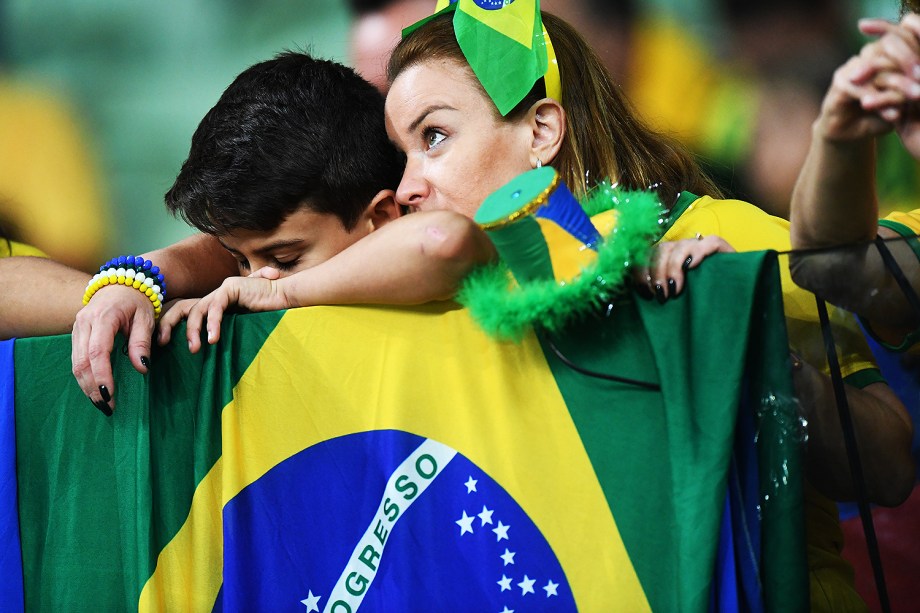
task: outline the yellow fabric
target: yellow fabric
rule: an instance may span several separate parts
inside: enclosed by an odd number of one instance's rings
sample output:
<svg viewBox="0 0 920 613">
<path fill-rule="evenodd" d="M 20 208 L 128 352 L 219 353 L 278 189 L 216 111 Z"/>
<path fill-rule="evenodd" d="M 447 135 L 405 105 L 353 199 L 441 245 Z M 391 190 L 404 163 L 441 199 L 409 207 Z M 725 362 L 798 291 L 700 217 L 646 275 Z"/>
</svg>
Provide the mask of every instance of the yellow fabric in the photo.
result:
<svg viewBox="0 0 920 613">
<path fill-rule="evenodd" d="M 569 233 L 553 221 L 545 218 L 536 218 L 547 244 L 552 246 L 550 251 L 552 260 L 553 273 L 556 280 L 560 282 L 571 281 L 580 274 L 582 270 L 591 265 L 597 258 L 597 251 L 585 247 L 583 242 Z"/>
<path fill-rule="evenodd" d="M 101 260 L 103 250 L 105 215 L 100 188 L 86 147 L 69 112 L 57 102 L 35 92 L 25 91 L 11 83 L 0 81 L 0 220 L 5 220 L 27 241 L 59 261 L 86 268 Z"/>
<path fill-rule="evenodd" d="M 804 498 L 813 611 L 862 611 L 866 606 L 855 591 L 852 571 L 841 557 L 842 539 L 836 505 L 811 487 L 807 487 Z M 665 241 L 693 238 L 697 234 L 721 236 L 738 251 L 772 250 L 783 251 L 790 249 L 789 222 L 769 214 L 746 202 L 735 200 L 716 200 L 710 197 L 702 197 L 693 202 L 664 236 Z M 790 347 L 807 362 L 829 373 L 814 296 L 793 283 L 787 266 L 779 266 Z M 868 369 L 877 368 L 867 343 L 853 315 L 829 306 L 842 373 L 846 376 Z"/>
<path fill-rule="evenodd" d="M 416 434 L 462 452 L 505 488 L 542 532 L 564 570 L 579 610 L 650 610 L 597 477 L 535 336 L 531 334 L 520 343 L 498 343 L 486 336 L 465 311 L 441 304 L 409 309 L 318 307 L 288 310 L 234 390 L 234 399 L 221 412 L 223 455 L 198 486 L 187 522 L 158 557 L 156 570 L 143 589 L 138 610 L 210 610 L 220 586 L 222 517 L 214 511 L 272 468 L 303 448 L 350 433 L 392 429 Z M 476 364 L 489 365 L 478 373 L 493 385 L 468 385 L 469 356 L 475 356 Z M 437 360 L 440 376 L 427 379 L 405 365 Z M 541 476 L 539 480 L 521 479 L 507 458 Z M 356 386 L 375 391 L 361 405 L 354 404 Z M 305 375 L 313 382 L 308 395 L 296 393 Z M 207 597 L 190 603 L 190 594 Z M 460 422 L 450 417 L 459 412 L 465 416 Z M 367 348 L 359 357 L 353 347 Z M 419 407 L 411 416 L 404 408 Z M 292 354 L 308 357 L 293 361 Z"/>
<path fill-rule="evenodd" d="M 844 542 L 836 504 L 819 493 L 806 481 L 804 496 L 806 517 L 806 533 L 807 551 L 810 580 L 811 612 L 857 612 L 868 611 L 868 607 L 855 590 L 854 573 L 852 566 L 841 556 Z"/>
<path fill-rule="evenodd" d="M 15 256 L 30 256 L 47 258 L 48 256 L 40 250 L 32 246 L 13 241 L 9 241 L 5 240 L 0 237 L 0 258 Z"/>
</svg>

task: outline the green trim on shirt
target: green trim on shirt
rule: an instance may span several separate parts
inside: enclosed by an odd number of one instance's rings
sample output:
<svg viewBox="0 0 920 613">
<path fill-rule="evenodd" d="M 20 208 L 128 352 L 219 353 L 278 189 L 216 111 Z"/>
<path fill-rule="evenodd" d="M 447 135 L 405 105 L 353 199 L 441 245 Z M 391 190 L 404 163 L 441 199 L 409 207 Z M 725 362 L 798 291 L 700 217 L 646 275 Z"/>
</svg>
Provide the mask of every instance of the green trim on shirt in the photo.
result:
<svg viewBox="0 0 920 613">
<path fill-rule="evenodd" d="M 859 389 L 862 389 L 873 383 L 885 383 L 886 381 L 878 368 L 871 368 L 856 372 L 843 378 L 843 382 Z"/>
<path fill-rule="evenodd" d="M 920 259 L 920 240 L 918 240 L 917 234 L 914 230 L 899 222 L 887 219 L 882 219 L 878 222 L 880 227 L 881 226 L 891 230 L 903 237 L 908 238 L 907 242 L 914 252 L 916 256 Z"/>
<path fill-rule="evenodd" d="M 914 329 L 913 331 L 906 333 L 900 343 L 896 345 L 887 342 L 879 337 L 872 327 L 870 322 L 861 316 L 859 316 L 859 320 L 866 332 L 881 346 L 889 351 L 898 352 L 903 352 L 912 347 L 915 343 L 920 342 L 920 328 Z"/>
<path fill-rule="evenodd" d="M 690 206 L 694 202 L 699 199 L 699 197 L 687 191 L 682 191 L 673 207 L 671 208 L 667 219 L 661 232 L 661 236 L 667 233 L 673 225 Z"/>
<path fill-rule="evenodd" d="M 869 321 L 860 316 L 859 319 L 867 333 L 880 345 L 889 351 L 901 352 L 905 351 L 918 342 L 920 342 L 920 327 L 914 330 L 905 334 L 900 343 L 896 345 L 887 342 L 880 338 L 873 329 Z M 906 225 L 896 221 L 888 219 L 883 219 L 879 220 L 879 226 L 884 227 L 907 239 L 907 243 L 920 261 L 920 242 L 915 231 Z"/>
</svg>

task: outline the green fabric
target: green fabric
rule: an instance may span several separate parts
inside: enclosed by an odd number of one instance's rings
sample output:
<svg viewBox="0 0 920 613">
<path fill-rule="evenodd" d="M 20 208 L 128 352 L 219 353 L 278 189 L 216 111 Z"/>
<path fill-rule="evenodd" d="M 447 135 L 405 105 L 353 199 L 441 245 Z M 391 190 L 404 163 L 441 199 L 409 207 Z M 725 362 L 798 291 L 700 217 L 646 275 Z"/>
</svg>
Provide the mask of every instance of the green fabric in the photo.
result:
<svg viewBox="0 0 920 613">
<path fill-rule="evenodd" d="M 873 383 L 884 383 L 886 381 L 879 369 L 865 369 L 843 378 L 843 382 L 856 388 L 861 389 Z"/>
<path fill-rule="evenodd" d="M 207 412 L 206 407 L 222 407 L 231 397 L 231 390 L 283 313 L 279 312 L 248 316 L 245 326 L 237 324 L 234 314 L 223 320 L 221 343 L 232 351 L 219 351 L 206 344 L 197 356 L 189 353 L 183 342 L 172 343 L 152 352 L 150 375 L 138 374 L 120 350 L 122 339 L 118 337 L 112 363 L 117 387 L 115 414 L 105 419 L 82 393 L 68 367 L 71 351 L 70 335 L 16 341 L 16 404 L 30 408 L 16 411 L 17 455 L 21 526 L 26 611 L 83 609 L 91 594 L 93 611 L 135 611 L 140 591 L 153 570 L 157 554 L 176 533 L 186 517 L 195 487 L 221 454 L 219 412 Z M 208 399 L 180 392 L 189 389 L 200 390 Z M 206 378 L 230 373 L 209 386 Z M 124 577 L 121 585 L 111 585 L 111 577 Z M 57 449 L 66 450 L 57 456 L 45 452 Z M 184 325 L 174 333 L 184 338 Z"/>
<path fill-rule="evenodd" d="M 660 392 L 585 376 L 565 366 L 546 345 L 544 351 L 601 482 L 628 551 L 653 611 L 706 610 L 716 545 L 709 537 L 718 526 L 719 514 L 697 512 L 719 506 L 723 500 L 739 398 L 743 409 L 755 411 L 760 435 L 759 449 L 763 507 L 763 560 L 763 588 L 769 611 L 805 610 L 809 596 L 805 555 L 799 437 L 791 435 L 798 427 L 790 375 L 784 321 L 777 263 L 774 252 L 716 255 L 703 266 L 688 272 L 688 285 L 681 295 L 662 304 L 638 299 L 619 301 L 609 316 L 585 322 L 554 342 L 566 357 L 583 368 L 662 385 Z M 732 287 L 732 299 L 713 304 L 712 296 L 724 295 L 724 287 Z M 647 450 L 661 448 L 661 440 L 667 441 L 667 455 L 649 454 Z M 622 491 L 644 491 L 639 499 L 620 496 Z M 777 479 L 788 471 L 788 480 Z"/>
</svg>

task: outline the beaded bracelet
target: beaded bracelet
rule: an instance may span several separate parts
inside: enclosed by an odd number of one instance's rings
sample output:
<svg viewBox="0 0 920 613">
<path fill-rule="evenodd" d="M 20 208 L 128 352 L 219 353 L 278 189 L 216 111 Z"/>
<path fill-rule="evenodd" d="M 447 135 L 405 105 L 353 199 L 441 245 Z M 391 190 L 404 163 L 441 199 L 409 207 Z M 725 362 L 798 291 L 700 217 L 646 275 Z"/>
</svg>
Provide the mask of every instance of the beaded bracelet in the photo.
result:
<svg viewBox="0 0 920 613">
<path fill-rule="evenodd" d="M 158 267 L 153 265 L 152 261 L 129 255 L 114 258 L 101 266 L 98 273 L 94 275 L 88 284 L 83 299 L 83 304 L 86 305 L 97 291 L 104 286 L 112 284 L 120 284 L 137 289 L 149 298 L 153 306 L 156 319 L 160 316 L 166 293 L 166 283 Z"/>
</svg>

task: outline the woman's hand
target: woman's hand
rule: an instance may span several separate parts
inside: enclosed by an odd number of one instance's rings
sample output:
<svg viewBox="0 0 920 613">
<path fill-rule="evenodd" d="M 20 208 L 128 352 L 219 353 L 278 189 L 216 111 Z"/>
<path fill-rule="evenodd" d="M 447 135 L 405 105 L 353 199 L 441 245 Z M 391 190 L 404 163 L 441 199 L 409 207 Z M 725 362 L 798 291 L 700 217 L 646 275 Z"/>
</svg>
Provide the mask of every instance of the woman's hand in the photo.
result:
<svg viewBox="0 0 920 613">
<path fill-rule="evenodd" d="M 116 334 L 121 331 L 127 338 L 128 355 L 134 368 L 142 373 L 146 373 L 149 365 L 150 347 L 154 324 L 154 310 L 149 299 L 136 289 L 120 285 L 109 285 L 98 290 L 88 304 L 77 313 L 72 334 L 72 371 L 81 389 L 98 409 L 109 415 L 114 407 L 114 382 L 111 363 L 111 354 Z"/>
<path fill-rule="evenodd" d="M 704 236 L 697 234 L 696 238 L 660 243 L 656 246 L 650 267 L 638 267 L 633 269 L 633 280 L 640 292 L 649 298 L 655 297 L 661 304 L 669 298 L 679 295 L 685 286 L 685 271 L 697 267 L 703 259 L 714 253 L 728 253 L 736 251 L 725 240 L 716 235 Z"/>
</svg>

